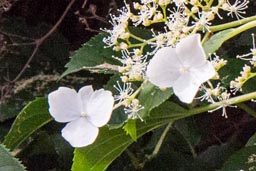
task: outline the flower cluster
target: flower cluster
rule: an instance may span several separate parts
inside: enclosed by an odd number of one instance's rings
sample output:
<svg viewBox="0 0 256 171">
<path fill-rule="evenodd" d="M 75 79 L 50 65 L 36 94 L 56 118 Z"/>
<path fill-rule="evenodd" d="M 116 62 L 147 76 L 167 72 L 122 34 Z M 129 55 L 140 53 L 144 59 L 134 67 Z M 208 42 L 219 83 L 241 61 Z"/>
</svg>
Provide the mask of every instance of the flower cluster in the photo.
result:
<svg viewBox="0 0 256 171">
<path fill-rule="evenodd" d="M 254 42 L 250 53 L 237 57 L 244 60 L 248 60 L 252 66 L 245 65 L 241 72 L 241 76 L 230 82 L 231 92 L 222 85 L 218 71 L 227 64 L 227 61 L 218 56 L 214 53 L 213 59 L 208 59 L 204 51 L 202 44 L 207 36 L 201 40 L 201 35 L 207 32 L 208 36 L 211 32 L 213 21 L 217 18 L 222 20 L 226 11 L 226 16 L 236 17 L 237 20 L 242 19 L 249 2 L 249 0 L 236 0 L 233 5 L 227 0 L 219 0 L 215 2 L 204 0 L 143 0 L 130 4 L 125 3 L 124 7 L 118 11 L 119 15 L 110 15 L 110 22 L 114 28 L 110 29 L 102 29 L 109 34 L 102 40 L 106 44 L 105 48 L 111 48 L 115 51 L 119 51 L 121 55 L 112 57 L 121 63 L 118 69 L 120 77 L 114 86 L 118 94 L 112 96 L 111 92 L 101 89 L 94 92 L 91 86 L 86 86 L 82 88 L 77 92 L 73 89 L 62 87 L 48 95 L 50 109 L 48 110 L 57 122 L 69 122 L 62 130 L 62 135 L 73 147 L 80 147 L 88 145 L 94 142 L 99 132 L 99 128 L 108 123 L 113 110 L 122 106 L 128 119 L 136 119 L 145 120 L 139 113 L 145 108 L 140 103 L 138 96 L 143 88 L 143 85 L 149 81 L 159 89 L 172 88 L 174 93 L 181 102 L 189 104 L 195 99 L 199 99 L 197 102 L 205 101 L 212 104 L 216 103 L 221 104 L 209 113 L 222 108 L 222 115 L 227 118 L 226 107 L 233 107 L 229 102 L 230 96 L 238 91 L 242 91 L 242 87 L 246 81 L 255 76 L 251 68 L 256 66 L 256 51 Z M 128 27 L 131 25 L 134 27 L 142 26 L 150 28 L 150 31 Z M 148 33 L 147 36 L 137 34 L 137 30 L 139 33 L 144 31 Z M 158 24 L 162 28 L 156 27 Z"/>
<path fill-rule="evenodd" d="M 244 11 L 248 6 L 249 0 L 237 1 L 233 4 L 228 1 L 220 0 L 216 5 L 211 1 L 203 1 L 192 0 L 188 1 L 182 0 L 142 0 L 131 4 L 125 3 L 123 8 L 119 10 L 119 15 L 110 15 L 111 21 L 113 28 L 109 30 L 104 28 L 103 30 L 110 34 L 103 39 L 107 47 L 111 47 L 116 51 L 121 51 L 122 56 L 113 57 L 123 64 L 118 68 L 121 75 L 121 79 L 124 85 L 129 85 L 134 81 L 143 81 L 147 79 L 160 88 L 164 88 L 169 87 L 173 88 L 175 94 L 182 102 L 191 103 L 198 91 L 202 83 L 210 79 L 219 79 L 218 70 L 226 64 L 226 61 L 217 57 L 210 63 L 206 58 L 200 42 L 200 36 L 198 35 L 185 38 L 199 31 L 207 31 L 211 32 L 210 27 L 216 16 L 222 20 L 224 16 L 220 16 L 220 11 L 225 11 L 227 15 L 239 19 L 243 17 Z M 117 87 L 120 94 L 115 96 L 118 103 L 125 106 L 127 111 L 138 111 L 144 109 L 139 106 L 139 101 L 130 89 L 125 87 L 121 88 L 118 84 Z M 150 27 L 158 24 L 163 24 L 162 31 L 151 29 L 152 34 L 152 38 L 144 37 L 136 34 L 136 30 L 131 29 L 128 25 Z M 128 118 L 139 118 L 139 114 L 133 115 Z M 131 101 L 136 100 L 136 105 Z M 125 99 L 121 98 L 125 95 Z M 174 68 L 170 69 L 171 65 Z"/>
</svg>

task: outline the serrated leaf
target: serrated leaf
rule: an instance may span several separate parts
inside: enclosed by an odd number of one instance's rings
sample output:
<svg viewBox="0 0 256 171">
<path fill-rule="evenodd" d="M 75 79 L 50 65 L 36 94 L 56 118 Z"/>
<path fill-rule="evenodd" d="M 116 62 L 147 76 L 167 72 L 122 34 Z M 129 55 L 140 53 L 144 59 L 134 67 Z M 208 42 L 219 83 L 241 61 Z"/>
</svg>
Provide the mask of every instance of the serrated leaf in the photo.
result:
<svg viewBox="0 0 256 171">
<path fill-rule="evenodd" d="M 137 140 L 137 136 L 136 123 L 137 120 L 133 119 L 129 119 L 126 124 L 125 124 L 123 128 L 127 134 L 131 136 L 131 138 L 135 141 Z"/>
<path fill-rule="evenodd" d="M 212 54 L 218 50 L 224 42 L 230 38 L 229 35 L 235 30 L 233 29 L 226 29 L 228 30 L 221 31 L 211 37 L 203 46 L 203 47 L 205 51 L 206 55 L 211 54 Z"/>
<path fill-rule="evenodd" d="M 246 147 L 238 151 L 229 158 L 224 164 L 221 170 L 222 171 L 238 171 L 243 170 L 245 171 L 256 170 L 256 163 L 255 158 L 256 146 L 248 146 L 250 147 Z M 251 159 L 254 159 L 254 161 L 249 160 Z"/>
<path fill-rule="evenodd" d="M 45 98 L 37 98 L 37 99 L 33 101 L 26 105 L 16 118 L 9 132 L 6 136 L 4 142 L 5 145 L 12 150 L 16 148 L 33 133 L 44 125 L 51 121 L 52 119 L 48 112 L 48 106 L 47 99 Z"/>
<path fill-rule="evenodd" d="M 122 128 L 110 130 L 106 127 L 102 127 L 100 131 L 99 135 L 95 142 L 91 145 L 83 148 L 79 148 L 75 149 L 73 162 L 72 171 L 79 171 L 83 170 L 90 171 L 104 171 L 114 159 L 118 157 L 133 141 L 131 137 L 124 132 Z M 136 124 L 137 130 L 137 136 L 138 138 L 150 131 L 166 124 L 173 121 L 181 116 L 182 116 L 181 112 L 186 112 L 186 110 L 175 104 L 167 102 L 157 108 L 153 110 L 151 116 L 144 122 L 139 122 Z"/>
<path fill-rule="evenodd" d="M 116 52 L 111 49 L 113 48 L 104 48 L 105 44 L 102 39 L 108 35 L 106 34 L 99 34 L 91 39 L 86 43 L 78 50 L 76 51 L 75 55 L 71 57 L 71 60 L 64 66 L 68 68 L 67 69 L 62 75 L 61 77 L 63 77 L 69 74 L 85 69 L 92 70 L 103 69 L 102 67 L 104 64 L 110 66 L 109 69 L 110 71 L 113 64 L 114 65 L 115 65 L 119 62 L 111 56 L 115 55 L 113 56 L 118 56 L 119 53 Z M 108 70 L 107 68 L 106 71 Z"/>
<path fill-rule="evenodd" d="M 1 144 L 0 145 L 0 171 L 25 171 L 25 167 L 24 167 L 19 160 L 14 157 L 10 155 L 9 150 L 6 148 Z"/>
<path fill-rule="evenodd" d="M 173 90 L 169 88 L 165 90 L 161 90 L 149 82 L 147 82 L 147 83 L 143 85 L 143 88 L 140 93 L 138 97 L 140 104 L 145 108 L 139 112 L 143 119 L 144 118 L 148 116 L 149 116 L 150 111 L 164 102 L 168 99 L 170 98 L 173 93 Z"/>
</svg>

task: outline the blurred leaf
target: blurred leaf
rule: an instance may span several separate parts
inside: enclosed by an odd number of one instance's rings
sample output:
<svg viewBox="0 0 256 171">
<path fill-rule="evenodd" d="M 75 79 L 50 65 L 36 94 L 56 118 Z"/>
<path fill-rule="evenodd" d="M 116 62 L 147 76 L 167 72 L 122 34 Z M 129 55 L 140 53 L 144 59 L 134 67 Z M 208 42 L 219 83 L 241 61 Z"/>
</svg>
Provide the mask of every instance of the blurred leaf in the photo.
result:
<svg viewBox="0 0 256 171">
<path fill-rule="evenodd" d="M 238 49 L 241 45 L 242 46 L 244 47 L 244 46 L 248 47 L 247 51 L 249 52 L 251 47 L 253 46 L 253 43 L 252 34 L 255 34 L 256 32 L 256 28 L 252 28 L 252 29 L 247 30 L 241 33 L 241 37 L 240 35 L 239 38 L 238 38 L 236 43 L 234 44 Z"/>
<path fill-rule="evenodd" d="M 122 128 L 118 129 L 110 130 L 106 127 L 100 129 L 99 136 L 93 144 L 87 147 L 81 148 L 77 148 L 74 153 L 74 162 L 72 167 L 72 171 L 79 171 L 83 170 L 90 171 L 102 171 L 106 169 L 110 163 L 122 153 L 133 141 L 130 136 L 126 135 Z M 137 130 L 137 136 L 138 138 L 150 131 L 166 124 L 180 117 L 180 113 L 185 111 L 182 108 L 175 104 L 169 102 L 165 102 L 160 106 L 156 109 L 152 110 L 151 115 L 148 119 L 143 122 L 139 122 L 136 124 Z"/>
<path fill-rule="evenodd" d="M 222 83 L 226 85 L 227 86 L 231 85 L 230 84 L 230 81 L 235 80 L 235 78 L 237 78 L 240 74 L 240 70 L 241 72 L 243 65 L 244 67 L 244 62 L 242 60 L 231 58 L 226 59 L 228 60 L 227 65 L 222 68 L 221 69 L 219 72 Z"/>
<path fill-rule="evenodd" d="M 147 163 L 146 164 L 144 170 L 149 171 L 158 171 L 156 170 L 163 171 L 191 171 L 190 163 L 192 162 L 192 161 L 186 158 L 183 154 L 178 151 L 171 150 L 167 148 L 165 148 L 165 152 L 167 153 L 160 154 L 151 161 Z"/>
<path fill-rule="evenodd" d="M 231 143 L 225 143 L 218 145 L 214 145 L 210 146 L 204 151 L 200 154 L 198 155 L 197 159 L 202 162 L 207 163 L 207 165 L 213 168 L 221 168 L 222 164 L 226 161 L 233 152 L 237 150 L 237 148 L 236 144 L 233 144 L 233 142 Z"/>
<path fill-rule="evenodd" d="M 57 153 L 58 157 L 58 171 L 70 170 L 71 169 L 73 154 L 74 149 L 70 145 L 59 133 L 52 135 L 51 134 L 51 138 L 54 144 L 55 152 Z"/>
<path fill-rule="evenodd" d="M 255 170 L 256 168 L 256 163 L 255 159 L 256 155 L 255 154 L 256 150 L 256 146 L 251 146 L 243 148 L 242 149 L 234 153 L 224 164 L 221 170 L 222 171 L 238 171 L 242 170 L 246 171 Z"/>
<path fill-rule="evenodd" d="M 149 116 L 151 110 L 158 106 L 164 102 L 169 98 L 170 98 L 173 93 L 173 90 L 169 88 L 165 90 L 160 90 L 160 89 L 149 82 L 145 83 L 147 84 L 144 84 L 142 89 L 138 97 L 140 104 L 145 108 L 139 112 L 143 119 L 144 118 L 148 116 Z"/>
<path fill-rule="evenodd" d="M 123 126 L 125 122 L 127 119 L 127 114 L 125 114 L 124 109 L 124 107 L 119 107 L 119 108 L 113 111 L 110 121 L 108 123 L 109 129 L 117 129 Z"/>
<path fill-rule="evenodd" d="M 242 71 L 245 64 L 243 60 L 233 58 L 229 58 L 228 61 L 227 65 L 222 68 L 221 69 L 219 72 L 222 83 L 223 83 L 227 86 L 229 86 L 231 81 L 236 79 L 237 77 L 241 75 L 240 72 Z M 256 91 L 256 85 L 255 87 L 256 82 L 256 78 L 252 78 L 246 82 L 243 86 L 242 89 L 243 89 L 242 93 L 249 93 L 255 91 Z"/>
<path fill-rule="evenodd" d="M 196 126 L 196 123 L 193 117 L 189 117 L 191 118 L 187 118 L 180 120 L 176 121 L 175 123 L 175 127 L 177 130 L 183 137 L 187 143 L 190 148 L 191 148 L 198 143 L 201 137 L 201 136 Z"/>
<path fill-rule="evenodd" d="M 246 144 L 246 146 L 255 146 L 256 144 L 256 132 L 254 135 L 250 137 L 250 138 Z"/>
<path fill-rule="evenodd" d="M 0 146 L 0 171 L 25 171 L 25 167 L 21 164 L 21 162 L 17 160 L 17 159 L 10 155 L 10 154 L 7 148 L 5 148 L 1 143 Z"/>
<path fill-rule="evenodd" d="M 111 49 L 113 48 L 104 48 L 105 44 L 102 39 L 108 35 L 106 34 L 99 34 L 87 42 L 78 50 L 77 50 L 75 55 L 71 57 L 71 60 L 66 64 L 67 70 L 63 73 L 61 77 L 63 77 L 71 73 L 77 72 L 81 70 L 86 69 L 91 70 L 89 69 L 94 69 L 94 67 L 98 68 L 104 64 L 109 66 L 118 64 L 118 61 L 112 57 L 117 55 L 119 54 Z M 110 70 L 111 72 L 111 67 Z"/>
<path fill-rule="evenodd" d="M 44 125 L 51 121 L 52 119 L 48 112 L 48 106 L 47 99 L 45 98 L 38 98 L 28 104 L 27 104 L 19 114 L 15 120 L 9 132 L 5 138 L 4 143 L 6 146 L 12 150 L 16 148 L 33 133 Z"/>
<path fill-rule="evenodd" d="M 224 42 L 230 38 L 229 35 L 231 33 L 235 30 L 233 29 L 226 29 L 228 30 L 221 31 L 216 34 L 215 34 L 207 41 L 206 42 L 203 46 L 204 49 L 207 56 L 209 55 L 207 54 L 212 54 L 218 50 Z"/>
<path fill-rule="evenodd" d="M 129 119 L 126 124 L 125 124 L 123 128 L 127 134 L 131 136 L 131 138 L 135 141 L 137 140 L 137 136 L 136 123 L 137 120 L 133 119 Z"/>
<path fill-rule="evenodd" d="M 0 109 L 0 122 L 5 122 L 3 121 L 7 120 L 11 118 L 14 118 L 17 114 L 18 113 L 18 109 L 17 104 L 13 103 L 9 103 L 11 102 L 7 103 L 1 104 Z"/>
</svg>

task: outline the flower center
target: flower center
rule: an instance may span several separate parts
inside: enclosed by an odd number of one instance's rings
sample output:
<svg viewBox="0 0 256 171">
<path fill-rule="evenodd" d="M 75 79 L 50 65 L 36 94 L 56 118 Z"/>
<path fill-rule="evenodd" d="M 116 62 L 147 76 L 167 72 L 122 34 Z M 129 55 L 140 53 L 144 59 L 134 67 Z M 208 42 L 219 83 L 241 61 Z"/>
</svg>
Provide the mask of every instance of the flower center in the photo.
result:
<svg viewBox="0 0 256 171">
<path fill-rule="evenodd" d="M 86 117 L 87 116 L 86 112 L 82 112 L 81 115 L 81 117 Z"/>
<path fill-rule="evenodd" d="M 189 72 L 189 67 L 183 66 L 178 70 L 182 73 L 186 73 Z"/>
</svg>

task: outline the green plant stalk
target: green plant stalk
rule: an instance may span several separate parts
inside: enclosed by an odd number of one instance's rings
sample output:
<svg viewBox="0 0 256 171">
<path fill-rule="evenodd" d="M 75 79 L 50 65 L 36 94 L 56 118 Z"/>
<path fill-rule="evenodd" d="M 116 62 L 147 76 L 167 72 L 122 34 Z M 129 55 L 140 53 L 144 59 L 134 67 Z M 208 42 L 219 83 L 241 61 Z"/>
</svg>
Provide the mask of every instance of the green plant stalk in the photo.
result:
<svg viewBox="0 0 256 171">
<path fill-rule="evenodd" d="M 256 20 L 256 15 L 254 16 L 249 17 L 239 20 L 228 23 L 218 25 L 209 27 L 209 30 L 212 32 L 217 32 L 223 30 L 224 30 L 235 27 L 245 24 L 252 21 Z"/>
<path fill-rule="evenodd" d="M 185 112 L 180 113 L 179 116 L 181 116 L 177 119 L 181 119 L 184 118 L 198 114 L 215 109 L 219 107 L 224 105 L 225 104 L 233 105 L 234 104 L 238 104 L 243 102 L 248 101 L 252 99 L 256 99 L 256 92 L 251 92 L 253 93 L 250 93 L 243 95 L 231 98 L 227 100 L 218 102 L 205 106 L 192 109 L 189 110 Z"/>
<path fill-rule="evenodd" d="M 167 134 L 172 126 L 173 122 L 170 122 L 166 127 L 162 134 L 161 135 L 161 136 L 156 145 L 151 155 L 148 155 L 147 158 L 149 160 L 153 159 L 159 152 L 162 145 Z"/>
<path fill-rule="evenodd" d="M 256 20 L 249 22 L 239 27 L 234 29 L 234 31 L 229 34 L 228 33 L 227 40 L 243 32 L 252 28 L 256 27 Z"/>
<path fill-rule="evenodd" d="M 136 169 L 139 169 L 140 168 L 140 164 L 139 160 L 132 152 L 127 149 L 125 151 L 130 158 L 133 165 Z"/>
</svg>

